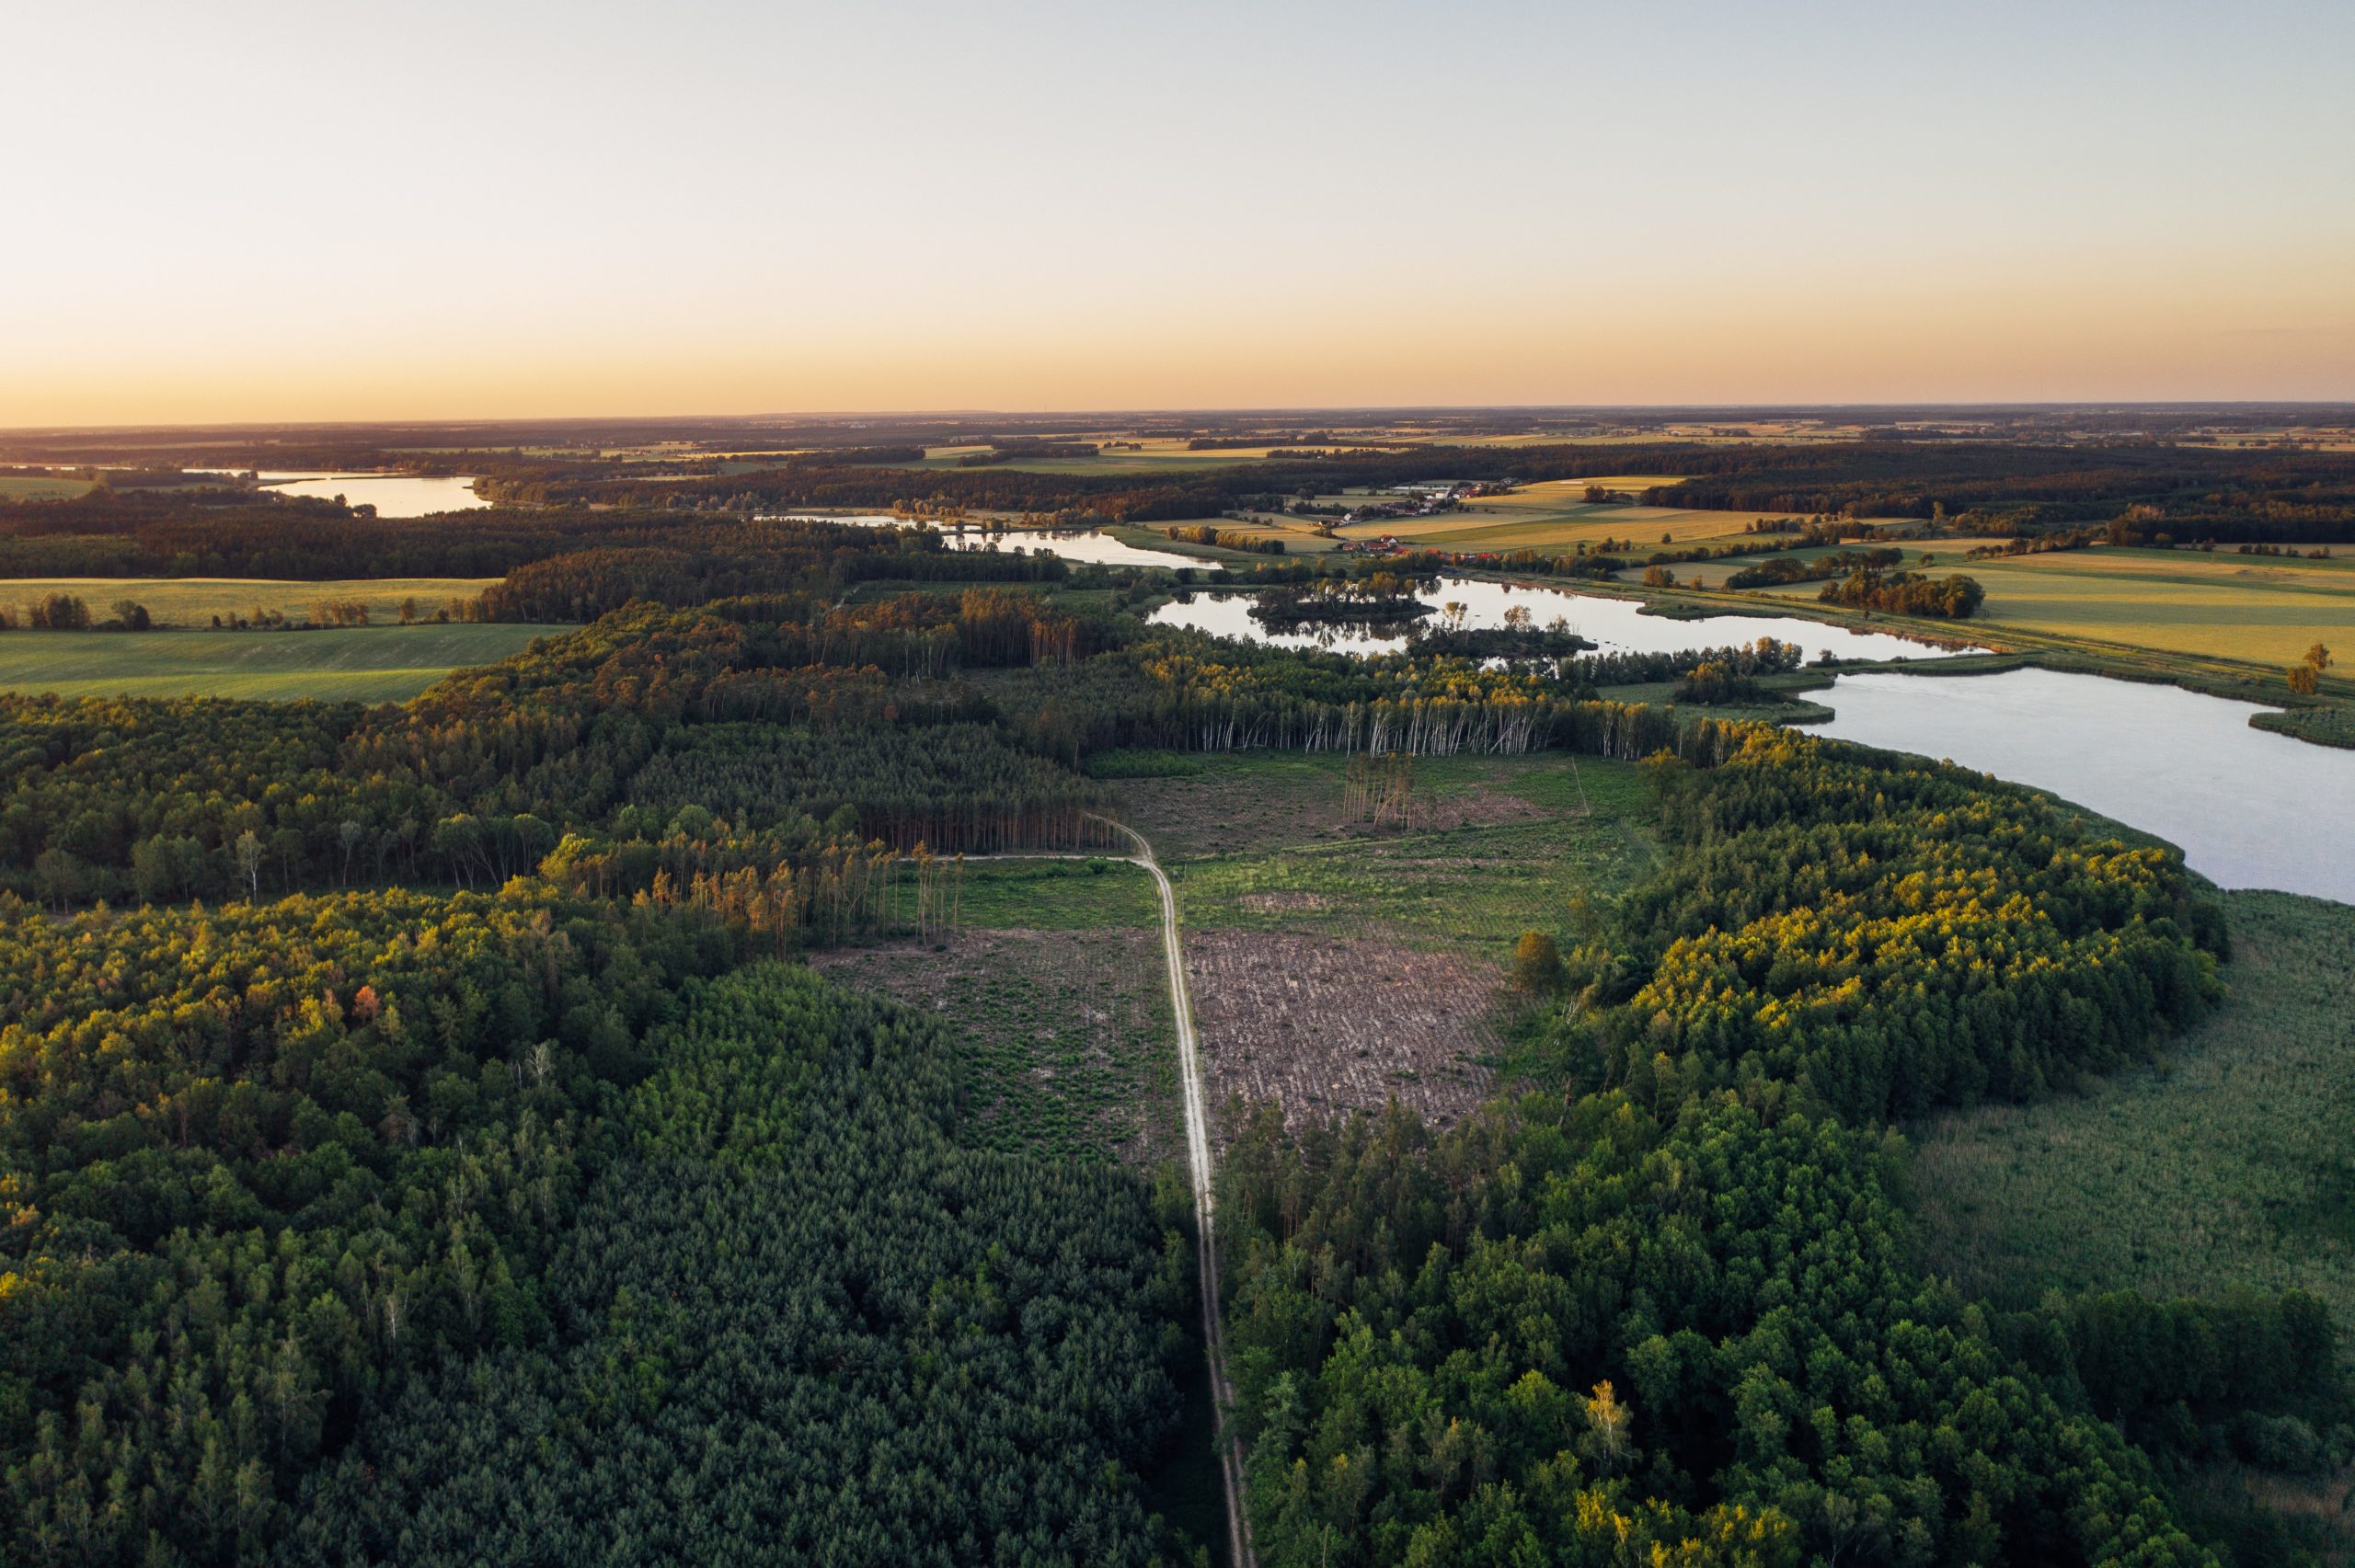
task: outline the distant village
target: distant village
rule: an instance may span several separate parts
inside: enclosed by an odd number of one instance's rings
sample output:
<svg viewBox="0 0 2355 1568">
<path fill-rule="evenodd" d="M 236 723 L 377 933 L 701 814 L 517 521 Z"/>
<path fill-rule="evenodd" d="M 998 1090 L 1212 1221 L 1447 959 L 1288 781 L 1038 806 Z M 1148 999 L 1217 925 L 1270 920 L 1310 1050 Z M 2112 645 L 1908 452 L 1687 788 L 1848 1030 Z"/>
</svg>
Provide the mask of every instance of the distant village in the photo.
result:
<svg viewBox="0 0 2355 1568">
<path fill-rule="evenodd" d="M 1338 527 L 1386 520 L 1424 517 L 1450 511 L 1478 497 L 1508 493 L 1516 487 L 1515 480 L 1443 480 L 1413 482 L 1397 485 L 1348 505 L 1303 499 L 1291 501 L 1283 509 L 1287 515 L 1314 519 L 1327 532 Z M 1338 541 L 1338 551 L 1379 554 L 1398 550 L 1402 544 L 1394 535 Z"/>
</svg>

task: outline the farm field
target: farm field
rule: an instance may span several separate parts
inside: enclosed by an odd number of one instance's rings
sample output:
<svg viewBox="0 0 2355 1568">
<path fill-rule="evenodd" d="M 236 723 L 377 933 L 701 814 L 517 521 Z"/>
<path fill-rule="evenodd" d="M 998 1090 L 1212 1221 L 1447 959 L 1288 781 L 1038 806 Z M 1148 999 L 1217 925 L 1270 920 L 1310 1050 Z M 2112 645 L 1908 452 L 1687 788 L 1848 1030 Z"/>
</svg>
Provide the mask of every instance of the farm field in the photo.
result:
<svg viewBox="0 0 2355 1568">
<path fill-rule="evenodd" d="M 91 480 L 17 474 L 0 474 L 0 500 L 14 501 L 76 498 L 96 487 Z"/>
<path fill-rule="evenodd" d="M 1752 444 L 1812 444 L 1855 441 L 1865 432 L 1863 425 L 1834 425 L 1809 420 L 1744 422 L 1737 424 L 1682 423 L 1662 428 L 1620 429 L 1603 433 L 1561 434 L 1552 431 L 1493 435 L 1453 436 L 1432 431 L 1427 438 L 1435 441 L 1471 446 L 1511 446 L 1550 444 L 1599 446 L 1677 441 L 1698 445 Z"/>
<path fill-rule="evenodd" d="M 1744 530 L 1752 521 L 1790 513 L 1683 509 L 1586 501 L 1583 495 L 1591 484 L 1630 490 L 1671 482 L 1673 476 L 1627 476 L 1602 480 L 1576 479 L 1533 484 L 1515 493 L 1471 501 L 1454 510 L 1425 517 L 1376 520 L 1342 528 L 1344 537 L 1378 537 L 1386 534 L 1455 550 L 1560 548 L 1581 543 L 1593 546 L 1604 539 L 1631 540 L 1639 547 L 1661 543 L 1729 542 L 1752 538 Z M 1328 503 L 1364 498 L 1324 498 Z"/>
<path fill-rule="evenodd" d="M 1746 567 L 1783 558 L 1810 560 L 1831 554 L 1887 546 L 1869 542 L 1853 540 L 1838 544 L 1807 546 L 1788 551 L 1725 557 L 1704 562 L 1677 563 L 1673 567 L 1679 585 L 1713 589 L 1723 585 L 1726 578 Z M 1898 542 L 1893 545 L 1904 553 L 1899 569 L 1977 574 L 1977 568 L 1985 563 L 1966 560 L 1970 548 L 2004 542 L 1991 538 L 1967 537 L 1922 542 Z M 1820 582 L 1790 585 L 1771 591 L 1809 597 L 1823 585 Z M 1618 581 L 1639 582 L 1643 574 L 1641 567 L 1631 567 L 1616 574 Z"/>
<path fill-rule="evenodd" d="M 1940 542 L 1936 572 L 1962 571 L 1980 579 L 1988 593 L 1977 622 L 2170 652 L 2286 666 L 2317 640 L 2355 653 L 2355 559 L 2315 560 L 2218 553 L 2101 548 L 1970 561 Z M 1774 591 L 1812 598 L 1821 586 L 1802 584 Z"/>
<path fill-rule="evenodd" d="M 2235 1288 L 2308 1290 L 2330 1304 L 2343 1335 L 2355 1331 L 2355 1163 L 2345 1133 L 2355 1106 L 2355 909 L 2287 894 L 2241 891 L 2225 895 L 2235 955 L 2224 973 L 2233 996 L 2153 1067 L 2116 1076 L 2083 1096 L 2024 1107 L 1985 1107 L 1914 1129 L 1913 1185 L 1928 1262 L 1964 1288 L 2016 1306 L 2032 1306 L 2043 1291 L 2132 1288 L 2158 1295 L 2220 1296 Z"/>
<path fill-rule="evenodd" d="M 1118 786 L 1122 817 L 1151 837 L 1177 890 L 1215 1117 L 1232 1096 L 1281 1100 L 1292 1121 L 1353 1109 L 1378 1109 L 1393 1095 L 1440 1123 L 1451 1120 L 1493 1088 L 1492 1069 L 1516 1007 L 1506 992 L 1506 965 L 1519 934 L 1533 928 L 1563 935 L 1580 895 L 1608 898 L 1653 864 L 1648 791 L 1632 765 L 1564 757 L 1417 759 L 1406 823 L 1378 829 L 1343 819 L 1347 759 L 1327 754 L 1253 753 L 1203 758 L 1194 777 L 1127 781 Z"/>
<path fill-rule="evenodd" d="M 160 626 L 210 627 L 213 616 L 252 615 L 258 608 L 301 620 L 316 602 L 358 601 L 368 605 L 372 620 L 396 623 L 402 601 L 414 599 L 428 615 L 456 598 L 472 599 L 500 578 L 436 578 L 301 581 L 279 579 L 199 578 L 60 578 L 0 579 L 0 604 L 17 606 L 55 592 L 84 598 L 96 618 L 105 618 L 113 603 L 125 599 L 144 604 Z"/>
<path fill-rule="evenodd" d="M 830 977 L 948 1016 L 963 1051 L 970 1128 L 988 1147 L 1036 1149 L 1072 1158 L 1115 1158 L 1141 1166 L 1178 1156 L 1183 1145 L 1177 1091 L 1176 1039 L 1165 977 L 1157 898 L 1149 876 L 1128 863 L 1003 862 L 969 864 L 961 897 L 962 927 L 939 948 L 910 942 L 821 953 L 811 962 Z"/>
<path fill-rule="evenodd" d="M 539 624 L 458 624 L 269 632 L 156 631 L 141 634 L 17 631 L 0 634 L 0 691 L 67 696 L 206 696 L 258 699 L 401 701 L 416 695 L 454 669 L 492 663 L 521 651 L 537 637 L 565 632 L 570 627 Z"/>
<path fill-rule="evenodd" d="M 988 465 L 1018 472 L 1058 475 L 1164 474 L 1233 465 L 1265 459 L 1272 449 L 1263 446 L 1190 451 L 1183 439 L 1122 438 L 1123 449 L 1100 452 L 1094 457 L 1015 459 L 1005 464 Z M 889 465 L 922 469 L 956 469 L 961 457 L 988 451 L 987 443 L 975 442 L 958 445 L 927 447 L 923 461 Z M 1125 450 L 1132 439 L 1140 450 Z"/>
</svg>

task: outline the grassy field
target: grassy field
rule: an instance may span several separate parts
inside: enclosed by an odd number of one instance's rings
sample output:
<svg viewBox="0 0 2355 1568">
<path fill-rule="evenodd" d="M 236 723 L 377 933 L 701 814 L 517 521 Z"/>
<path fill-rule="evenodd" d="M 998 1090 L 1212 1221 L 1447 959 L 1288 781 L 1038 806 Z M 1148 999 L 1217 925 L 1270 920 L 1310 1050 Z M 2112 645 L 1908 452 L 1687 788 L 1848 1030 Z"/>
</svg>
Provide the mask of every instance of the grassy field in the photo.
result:
<svg viewBox="0 0 2355 1568">
<path fill-rule="evenodd" d="M 1700 588 L 1720 588 L 1726 578 L 1743 567 L 1787 556 L 1809 561 L 1831 554 L 1881 547 L 1857 540 L 1834 545 L 1807 546 L 1790 551 L 1727 557 L 1706 562 L 1679 563 L 1674 568 L 1679 583 Z M 2001 542 L 1974 537 L 1936 540 L 1922 544 L 1901 543 L 1893 546 L 1904 553 L 1900 569 L 1976 573 L 1982 564 L 1965 559 L 1970 547 Z M 1820 582 L 1786 586 L 1774 591 L 1810 599 L 1823 585 Z M 1631 568 L 1617 575 L 1622 581 L 1640 581 L 1642 568 Z"/>
<path fill-rule="evenodd" d="M 961 930 L 937 948 L 907 942 L 818 955 L 817 966 L 856 987 L 882 991 L 948 1019 L 959 1043 L 971 1127 L 985 1146 L 1041 1149 L 1069 1157 L 1115 1157 L 1141 1166 L 1178 1156 L 1183 1136 L 1177 1095 L 1176 1047 L 1160 941 L 1158 898 L 1148 875 L 1125 862 L 1006 861 L 969 863 L 961 896 Z"/>
<path fill-rule="evenodd" d="M 965 924 L 978 927 L 1060 931 L 1112 927 L 1158 929 L 1159 905 L 1154 883 L 1143 871 L 1115 856 L 1085 862 L 1059 860 L 977 860 L 967 864 L 959 910 Z"/>
<path fill-rule="evenodd" d="M 537 637 L 572 629 L 541 624 L 451 624 L 291 632 L 156 631 L 143 634 L 0 632 L 0 691 L 80 696 L 114 695 L 157 697 L 195 695 L 244 698 L 400 701 L 415 695 L 454 669 L 492 663 L 519 652 Z"/>
<path fill-rule="evenodd" d="M 373 620 L 396 622 L 401 602 L 414 598 L 428 614 L 445 606 L 452 598 L 474 598 L 500 578 L 386 578 L 322 581 L 199 578 L 157 579 L 68 578 L 0 578 L 0 604 L 17 606 L 53 592 L 70 594 L 86 600 L 98 618 L 105 619 L 115 601 L 129 600 L 144 604 L 160 625 L 209 628 L 213 616 L 252 615 L 258 608 L 301 620 L 315 602 L 359 601 L 368 604 Z"/>
<path fill-rule="evenodd" d="M 2105 548 L 1959 564 L 1988 589 L 1982 617 L 1992 623 L 2172 651 L 2288 665 L 2317 640 L 2355 653 L 2355 559 L 2307 560 L 2302 558 Z"/>
<path fill-rule="evenodd" d="M 1583 818 L 1535 808 L 1523 819 L 1471 820 L 1457 826 L 1350 839 L 1184 863 L 1176 879 L 1188 922 L 1206 926 L 1333 935 L 1376 934 L 1386 940 L 1475 954 L 1502 968 L 1519 934 L 1533 928 L 1560 933 L 1572 896 L 1581 892 L 1615 892 L 1650 862 L 1643 841 L 1622 830 L 1615 818 Z M 1600 793 L 1608 764 L 1587 759 L 1578 764 L 1591 793 Z"/>
<path fill-rule="evenodd" d="M 2355 909 L 2277 892 L 2226 894 L 2236 956 L 2225 972 L 2234 993 L 2223 1007 L 2149 1069 L 2122 1075 L 2085 1095 L 2027 1107 L 1991 1107 L 1945 1118 L 1915 1130 L 1913 1178 L 1927 1260 L 1968 1291 L 2025 1307 L 2047 1289 L 2135 1288 L 2161 1295 L 2218 1296 L 2239 1285 L 2269 1291 L 2301 1287 L 2330 1303 L 2344 1335 L 2355 1331 L 2355 1154 L 2346 1132 L 2355 1110 Z"/>
<path fill-rule="evenodd" d="M 2317 640 L 2355 653 L 2355 556 L 2324 560 L 2200 552 L 2102 548 L 1971 561 L 1963 556 L 1960 541 L 1931 544 L 1936 572 L 1962 571 L 1981 580 L 1988 594 L 1976 623 L 2168 652 L 2286 667 Z M 1812 598 L 1821 585 L 1802 584 L 1767 591 Z M 1905 564 L 1918 566 L 1918 550 Z"/>
<path fill-rule="evenodd" d="M 63 478 L 17 474 L 0 474 L 0 499 L 8 501 L 75 498 L 94 488 L 94 482 L 78 478 Z"/>
</svg>

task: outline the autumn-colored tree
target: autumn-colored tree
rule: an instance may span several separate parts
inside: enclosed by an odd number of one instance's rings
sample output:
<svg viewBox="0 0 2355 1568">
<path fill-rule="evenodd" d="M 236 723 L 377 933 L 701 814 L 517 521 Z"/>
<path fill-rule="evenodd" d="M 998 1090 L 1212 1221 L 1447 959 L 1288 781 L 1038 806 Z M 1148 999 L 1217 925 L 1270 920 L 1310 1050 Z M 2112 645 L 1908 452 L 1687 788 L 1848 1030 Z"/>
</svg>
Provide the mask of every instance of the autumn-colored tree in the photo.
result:
<svg viewBox="0 0 2355 1568">
<path fill-rule="evenodd" d="M 1547 994 L 1559 988 L 1564 975 L 1564 967 L 1557 942 L 1551 935 L 1536 931 L 1523 932 L 1516 944 L 1511 970 L 1511 982 L 1516 990 L 1532 996 Z"/>
</svg>

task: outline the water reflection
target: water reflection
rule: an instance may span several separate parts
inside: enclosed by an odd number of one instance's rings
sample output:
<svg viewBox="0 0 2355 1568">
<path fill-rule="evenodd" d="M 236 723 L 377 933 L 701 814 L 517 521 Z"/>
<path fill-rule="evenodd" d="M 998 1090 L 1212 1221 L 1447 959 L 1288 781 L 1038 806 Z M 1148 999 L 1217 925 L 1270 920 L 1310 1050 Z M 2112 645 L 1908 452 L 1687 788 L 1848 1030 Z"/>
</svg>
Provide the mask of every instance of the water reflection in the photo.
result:
<svg viewBox="0 0 2355 1568">
<path fill-rule="evenodd" d="M 371 474 L 328 475 L 262 472 L 258 476 L 262 486 L 285 495 L 331 499 L 340 495 L 349 506 L 373 505 L 380 518 L 413 518 L 442 512 L 475 509 L 490 504 L 473 491 L 474 479 L 466 477 Z"/>
<path fill-rule="evenodd" d="M 1170 552 L 1137 547 L 1092 531 L 1024 531 L 992 534 L 977 530 L 960 530 L 948 533 L 949 547 L 960 550 L 1024 548 L 1035 553 L 1051 554 L 1072 562 L 1120 566 L 1160 567 L 1172 568 L 1206 566 L 1206 562 Z"/>
<path fill-rule="evenodd" d="M 1692 621 L 1641 614 L 1639 601 L 1586 594 L 1554 588 L 1448 578 L 1415 597 L 1442 612 L 1451 603 L 1464 606 L 1463 625 L 1476 628 L 1502 628 L 1508 609 L 1528 609 L 1531 623 L 1544 627 L 1558 617 L 1587 639 L 1607 651 L 1665 652 L 1753 642 L 1762 635 L 1799 644 L 1811 656 L 1827 651 L 1843 659 L 1930 658 L 1962 651 L 1890 634 L 1863 632 L 1788 616 L 1731 615 Z M 1407 646 L 1403 632 L 1361 626 L 1331 626 L 1272 632 L 1250 614 L 1250 593 L 1205 593 L 1163 606 L 1149 618 L 1154 624 L 1189 626 L 1219 635 L 1282 647 L 1373 654 L 1399 652 Z"/>
<path fill-rule="evenodd" d="M 2355 805 L 2355 751 L 2319 747 L 2247 726 L 2259 706 L 2168 687 L 2034 669 L 1987 676 L 1936 677 L 1878 673 L 1841 677 L 1831 692 L 1809 694 L 1835 710 L 1835 718 L 1816 732 L 1953 761 L 2046 790 L 2178 844 L 2190 865 L 2223 887 L 2273 888 L 2355 903 L 2355 837 L 2344 830 Z"/>
<path fill-rule="evenodd" d="M 973 525 L 941 525 L 887 513 L 834 514 L 796 512 L 767 515 L 763 521 L 803 520 L 871 527 L 938 527 L 951 550 L 1019 550 L 1055 555 L 1074 563 L 1179 568 L 1214 567 L 1213 563 L 1173 553 L 1131 545 L 1092 530 L 1010 530 L 994 532 Z"/>
</svg>

